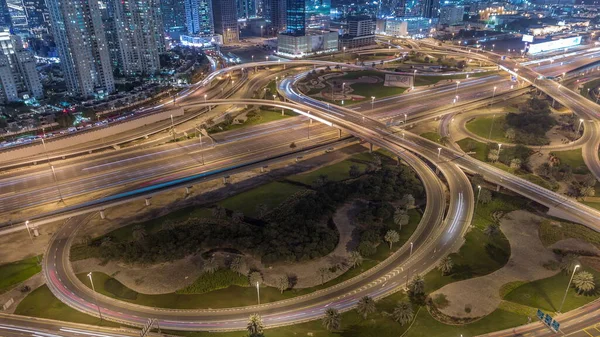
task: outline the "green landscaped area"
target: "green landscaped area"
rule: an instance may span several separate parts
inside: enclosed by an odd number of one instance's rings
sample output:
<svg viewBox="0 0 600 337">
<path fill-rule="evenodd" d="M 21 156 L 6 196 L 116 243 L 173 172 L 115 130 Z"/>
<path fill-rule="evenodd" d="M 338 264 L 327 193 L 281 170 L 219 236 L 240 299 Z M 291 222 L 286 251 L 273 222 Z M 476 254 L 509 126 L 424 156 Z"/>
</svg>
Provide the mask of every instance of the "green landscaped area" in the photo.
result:
<svg viewBox="0 0 600 337">
<path fill-rule="evenodd" d="M 540 225 L 539 230 L 540 239 L 544 246 L 550 246 L 559 241 L 572 238 L 577 239 L 594 244 L 595 246 L 600 248 L 600 233 L 582 225 L 559 221 L 544 220 Z"/>
<path fill-rule="evenodd" d="M 450 283 L 474 277 L 486 275 L 504 266 L 510 256 L 510 245 L 503 233 L 491 238 L 484 234 L 483 230 L 489 225 L 494 223 L 493 214 L 497 212 L 508 212 L 526 207 L 528 201 L 520 197 L 494 192 L 492 199 L 488 204 L 478 203 L 471 224 L 474 228 L 465 236 L 465 242 L 458 253 L 449 254 L 455 266 L 451 275 L 442 275 L 441 271 L 436 269 L 425 275 L 426 292 L 432 292 Z"/>
<path fill-rule="evenodd" d="M 213 127 L 208 130 L 210 134 L 212 134 L 225 131 L 229 131 L 251 126 L 262 124 L 279 120 L 291 117 L 296 115 L 296 114 L 288 110 L 282 115 L 280 110 L 274 110 L 260 109 L 252 113 L 249 113 L 249 115 L 245 122 L 241 123 L 234 123 L 227 125 L 221 123 Z"/>
<path fill-rule="evenodd" d="M 589 170 L 584 162 L 581 149 L 573 149 L 575 150 L 559 151 L 553 151 L 551 154 L 555 156 L 559 159 L 561 164 L 565 164 L 569 166 L 573 169 L 573 173 L 580 174 L 585 174 L 589 173 Z"/>
<path fill-rule="evenodd" d="M 456 142 L 461 148 L 464 151 L 468 153 L 473 157 L 481 161 L 487 161 L 489 151 L 489 147 L 487 144 L 479 142 L 471 138 L 465 138 Z M 469 153 L 473 151 L 475 153 Z"/>
<path fill-rule="evenodd" d="M 548 312 L 554 312 L 558 311 L 568 283 L 571 276 L 570 273 L 559 272 L 557 275 L 525 284 L 515 289 L 504 297 L 505 300 L 541 309 Z M 575 309 L 588 303 L 600 297 L 598 292 L 588 295 L 578 295 L 575 288 L 571 286 L 566 297 L 562 311 L 564 312 Z M 596 283 L 600 280 L 600 272 L 584 265 L 578 270 L 593 273 Z"/>
<path fill-rule="evenodd" d="M 466 123 L 467 130 L 480 137 L 486 138 L 496 142 L 503 143 L 512 143 L 512 141 L 505 137 L 505 116 L 498 116 L 494 117 L 490 116 L 484 117 L 478 117 Z M 489 138 L 490 134 L 490 127 L 491 129 L 491 138 Z"/>
<path fill-rule="evenodd" d="M 278 182 L 276 181 L 257 187 L 245 192 L 235 195 L 218 203 L 223 207 L 232 210 L 240 211 L 249 216 L 258 216 L 257 206 L 260 204 L 266 205 L 268 209 L 272 209 L 279 204 L 286 198 L 303 189 L 301 186 L 283 182 Z"/>
<path fill-rule="evenodd" d="M 329 181 L 341 181 L 350 178 L 349 171 L 350 171 L 350 167 L 354 165 L 358 167 L 361 172 L 363 172 L 367 166 L 364 161 L 354 158 L 350 158 L 343 161 L 309 172 L 290 177 L 288 180 L 301 183 L 306 185 L 310 185 L 322 175 L 326 175 Z"/>
<path fill-rule="evenodd" d="M 224 288 L 212 286 L 213 290 L 199 294 L 187 293 L 173 293 L 157 295 L 150 295 L 138 293 L 128 288 L 115 279 L 103 273 L 94 272 L 93 276 L 95 289 L 100 293 L 113 298 L 141 305 L 168 308 L 180 309 L 217 308 L 247 306 L 256 304 L 256 289 L 247 285 L 247 277 L 236 274 L 228 270 L 218 270 L 213 277 L 221 280 L 226 277 L 230 280 L 229 287 Z M 419 224 L 422 215 L 416 208 L 408 211 L 410 218 L 409 224 L 405 225 L 399 233 L 401 238 L 390 251 L 388 244 L 383 243 L 378 246 L 375 254 L 364 259 L 363 263 L 358 268 L 352 268 L 336 278 L 317 286 L 301 289 L 293 289 L 286 291 L 282 294 L 279 290 L 272 287 L 260 287 L 261 303 L 266 303 L 283 300 L 303 295 L 338 284 L 359 275 L 383 261 L 407 241 Z M 82 282 L 92 288 L 86 273 L 76 275 Z M 212 282 L 207 279 L 205 283 Z"/>
<path fill-rule="evenodd" d="M 420 136 L 427 139 L 437 143 L 441 143 L 441 137 L 439 133 L 435 132 L 426 132 L 421 134 L 420 135 Z"/>
<path fill-rule="evenodd" d="M 76 310 L 71 308 L 57 299 L 51 292 L 45 284 L 34 290 L 23 299 L 18 305 L 15 310 L 15 314 L 20 315 L 52 319 L 72 322 L 84 324 L 97 325 L 111 327 L 120 327 L 121 324 L 106 321 L 102 321 L 98 318 L 84 314 Z"/>
<path fill-rule="evenodd" d="M 0 294 L 12 289 L 16 285 L 28 279 L 41 271 L 41 266 L 39 265 L 37 257 L 34 256 L 26 259 L 6 264 L 0 265 Z M 41 255 L 39 258 L 41 260 Z"/>
</svg>

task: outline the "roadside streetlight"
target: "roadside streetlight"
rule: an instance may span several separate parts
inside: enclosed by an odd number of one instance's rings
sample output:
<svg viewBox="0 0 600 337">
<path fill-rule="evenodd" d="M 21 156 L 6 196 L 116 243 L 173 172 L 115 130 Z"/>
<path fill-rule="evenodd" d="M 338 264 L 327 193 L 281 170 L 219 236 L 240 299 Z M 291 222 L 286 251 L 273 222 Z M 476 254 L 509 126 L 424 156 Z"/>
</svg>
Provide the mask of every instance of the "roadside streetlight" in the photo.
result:
<svg viewBox="0 0 600 337">
<path fill-rule="evenodd" d="M 488 135 L 488 139 L 491 139 L 491 134 L 493 129 L 493 125 L 495 120 L 495 114 L 493 114 L 492 121 L 490 126 L 490 130 Z"/>
<path fill-rule="evenodd" d="M 204 101 L 206 104 L 207 100 L 207 94 L 205 94 L 204 97 Z"/>
<path fill-rule="evenodd" d="M 410 276 L 410 267 L 408 267 L 407 273 L 406 286 L 408 286 L 408 284 Z M 409 260 L 412 255 L 413 247 L 413 242 L 410 242 L 410 247 Z"/>
<path fill-rule="evenodd" d="M 254 60 L 254 55 L 251 55 L 252 63 Z"/>
<path fill-rule="evenodd" d="M 170 117 L 171 121 L 171 130 L 173 135 L 173 139 L 175 142 L 175 137 L 174 122 L 173 116 L 171 113 Z"/>
<path fill-rule="evenodd" d="M 371 109 L 373 112 L 374 108 L 374 104 L 375 96 L 371 96 L 371 105 L 372 107 Z"/>
<path fill-rule="evenodd" d="M 407 115 L 405 112 L 404 117 L 404 123 L 406 126 L 407 120 Z"/>
<path fill-rule="evenodd" d="M 458 85 L 459 87 L 460 82 L 461 81 L 456 81 L 455 96 L 457 95 Z"/>
<path fill-rule="evenodd" d="M 276 95 L 275 94 L 272 95 L 273 97 L 274 102 L 276 98 Z"/>
<path fill-rule="evenodd" d="M 29 220 L 26 220 L 25 223 L 26 228 L 29 236 L 33 246 L 34 244 L 35 246 L 34 242 L 33 237 L 31 233 L 30 229 L 28 225 L 29 224 Z M 36 258 L 39 265 L 40 263 L 39 255 L 37 255 L 36 253 Z"/>
<path fill-rule="evenodd" d="M 481 185 L 479 185 L 477 186 L 478 190 L 477 198 L 475 208 L 477 207 L 479 201 L 481 190 Z"/>
<path fill-rule="evenodd" d="M 579 135 L 582 124 L 584 120 L 585 119 L 580 119 L 579 122 L 580 122 L 578 127 L 577 134 Z"/>
<path fill-rule="evenodd" d="M 498 145 L 498 156 L 500 156 L 500 153 L 502 144 L 500 142 Z"/>
<path fill-rule="evenodd" d="M 495 94 L 497 88 L 495 85 L 493 88 L 493 94 L 492 99 L 490 105 L 490 109 L 492 108 L 494 100 Z"/>
<path fill-rule="evenodd" d="M 259 283 L 257 280 L 256 285 L 257 295 L 258 305 L 260 305 L 260 296 Z"/>
<path fill-rule="evenodd" d="M 89 272 L 87 275 L 90 280 L 93 292 L 94 300 L 96 304 L 99 316 L 101 321 L 102 321 L 102 316 L 100 308 L 98 304 L 97 298 L 92 276 L 92 272 Z"/>
<path fill-rule="evenodd" d="M 437 158 L 439 162 L 439 160 L 442 148 L 440 147 L 437 148 L 438 152 Z"/>
<path fill-rule="evenodd" d="M 572 275 L 570 279 L 564 295 L 559 308 L 558 312 L 561 312 L 565 300 L 568 293 L 569 288 L 574 276 L 576 271 L 580 266 L 581 265 L 575 265 L 573 271 Z"/>
</svg>

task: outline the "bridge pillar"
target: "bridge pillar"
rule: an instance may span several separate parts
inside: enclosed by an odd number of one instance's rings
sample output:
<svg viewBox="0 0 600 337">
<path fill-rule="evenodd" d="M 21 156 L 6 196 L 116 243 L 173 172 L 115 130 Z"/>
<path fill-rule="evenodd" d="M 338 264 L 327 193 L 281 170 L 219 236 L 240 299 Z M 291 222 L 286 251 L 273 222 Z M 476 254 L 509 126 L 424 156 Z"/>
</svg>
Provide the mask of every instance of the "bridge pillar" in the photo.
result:
<svg viewBox="0 0 600 337">
<path fill-rule="evenodd" d="M 261 165 L 261 173 L 264 173 L 268 167 L 267 165 L 263 165 L 262 167 Z"/>
<path fill-rule="evenodd" d="M 371 143 L 369 143 L 369 152 L 372 153 L 373 151 L 373 144 Z"/>
<path fill-rule="evenodd" d="M 151 198 L 145 198 L 145 204 L 146 206 L 150 206 L 151 204 Z"/>
<path fill-rule="evenodd" d="M 190 193 L 190 189 L 191 191 L 192 186 L 187 186 L 185 189 L 185 193 L 187 197 Z"/>
<path fill-rule="evenodd" d="M 341 138 L 342 136 L 342 130 L 340 129 L 338 129 L 338 138 Z"/>
<path fill-rule="evenodd" d="M 284 110 L 282 107 L 281 112 L 282 116 L 284 116 Z"/>
<path fill-rule="evenodd" d="M 35 161 L 34 160 L 33 165 L 37 165 L 37 161 Z"/>
<path fill-rule="evenodd" d="M 92 152 L 92 150 L 90 150 L 89 149 L 88 154 L 91 154 Z"/>
<path fill-rule="evenodd" d="M 496 187 L 496 192 L 499 192 L 501 188 L 500 184 L 499 186 L 498 184 Z"/>
<path fill-rule="evenodd" d="M 230 176 L 228 174 L 227 176 L 223 176 L 223 183 L 226 184 L 228 183 L 228 180 Z"/>
<path fill-rule="evenodd" d="M 104 219 L 106 218 L 104 210 L 100 210 L 100 215 L 101 219 L 105 220 Z"/>
</svg>

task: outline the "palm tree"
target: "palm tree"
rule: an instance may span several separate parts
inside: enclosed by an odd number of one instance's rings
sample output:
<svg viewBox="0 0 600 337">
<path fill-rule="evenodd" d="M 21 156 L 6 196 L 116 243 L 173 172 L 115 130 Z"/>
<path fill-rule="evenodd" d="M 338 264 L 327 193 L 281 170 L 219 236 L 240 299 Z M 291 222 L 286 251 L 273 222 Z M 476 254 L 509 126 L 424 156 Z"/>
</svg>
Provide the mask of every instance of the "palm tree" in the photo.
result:
<svg viewBox="0 0 600 337">
<path fill-rule="evenodd" d="M 248 276 L 249 282 L 251 286 L 256 286 L 257 283 L 260 284 L 263 282 L 263 278 L 260 272 L 256 271 L 252 271 Z"/>
<path fill-rule="evenodd" d="M 408 223 L 410 219 L 405 209 L 401 208 L 397 208 L 394 214 L 394 218 L 393 219 L 395 224 L 399 225 L 399 229 L 401 230 L 402 226 L 408 224 Z"/>
<path fill-rule="evenodd" d="M 277 277 L 275 281 L 277 287 L 280 291 L 282 293 L 291 286 L 290 285 L 289 279 L 287 275 L 281 275 Z"/>
<path fill-rule="evenodd" d="M 573 282 L 574 286 L 577 290 L 578 294 L 587 293 L 593 291 L 595 288 L 595 282 L 594 277 L 590 272 L 583 271 L 576 274 L 573 278 Z"/>
<path fill-rule="evenodd" d="M 212 274 L 217 270 L 218 266 L 216 260 L 214 256 L 211 256 L 206 262 L 204 266 L 205 271 L 210 274 Z"/>
<path fill-rule="evenodd" d="M 488 225 L 487 225 L 483 232 L 487 236 L 491 239 L 497 236 L 500 232 L 499 226 L 497 224 L 493 223 Z"/>
<path fill-rule="evenodd" d="M 418 274 L 416 275 L 415 275 L 411 282 L 409 286 L 410 291 L 414 294 L 419 294 L 424 293 L 424 280 L 422 276 Z"/>
<path fill-rule="evenodd" d="M 390 246 L 390 251 L 392 248 L 393 243 L 400 241 L 399 240 L 399 233 L 394 230 L 388 230 L 388 231 L 385 235 L 384 239 L 388 242 Z"/>
<path fill-rule="evenodd" d="M 235 272 L 241 275 L 245 265 L 245 264 L 242 258 L 243 257 L 237 256 L 233 258 L 230 264 L 230 269 Z"/>
<path fill-rule="evenodd" d="M 328 268 L 322 267 L 318 269 L 318 273 L 321 279 L 321 284 L 323 284 L 324 283 L 326 278 L 328 277 L 330 272 Z"/>
<path fill-rule="evenodd" d="M 580 264 L 578 260 L 578 256 L 574 254 L 568 254 L 562 258 L 560 264 L 560 268 L 566 273 L 564 274 L 569 274 L 573 272 L 575 266 Z"/>
<path fill-rule="evenodd" d="M 249 318 L 247 326 L 247 329 L 249 337 L 259 337 L 263 336 L 263 328 L 264 328 L 262 320 L 259 314 L 252 314 Z"/>
<path fill-rule="evenodd" d="M 351 253 L 350 251 L 349 259 L 348 257 L 349 262 L 352 266 L 354 268 L 361 265 L 363 260 L 363 258 L 359 252 L 357 251 L 352 251 Z"/>
<path fill-rule="evenodd" d="M 438 266 L 438 269 L 443 273 L 441 274 L 446 275 L 450 273 L 451 272 L 454 265 L 452 260 L 449 256 L 445 256 L 440 262 Z"/>
<path fill-rule="evenodd" d="M 236 212 L 233 212 L 231 219 L 236 223 L 242 223 L 244 220 L 244 216 L 243 212 L 239 211 L 235 211 Z"/>
<path fill-rule="evenodd" d="M 337 309 L 332 308 L 328 308 L 325 312 L 324 317 L 323 315 L 322 321 L 323 327 L 325 327 L 328 331 L 339 330 L 341 327 L 341 317 Z"/>
<path fill-rule="evenodd" d="M 320 187 L 324 186 L 327 182 L 328 180 L 328 176 L 323 174 L 320 174 L 317 179 L 313 182 L 313 185 L 316 187 Z"/>
<path fill-rule="evenodd" d="M 391 315 L 394 320 L 402 325 L 404 325 L 412 321 L 414 317 L 414 314 L 412 306 L 410 302 L 404 301 L 400 301 L 396 306 L 393 311 Z"/>
<path fill-rule="evenodd" d="M 364 296 L 358 301 L 356 311 L 366 319 L 368 315 L 369 314 L 374 313 L 376 310 L 375 302 L 372 298 L 368 296 Z"/>
</svg>

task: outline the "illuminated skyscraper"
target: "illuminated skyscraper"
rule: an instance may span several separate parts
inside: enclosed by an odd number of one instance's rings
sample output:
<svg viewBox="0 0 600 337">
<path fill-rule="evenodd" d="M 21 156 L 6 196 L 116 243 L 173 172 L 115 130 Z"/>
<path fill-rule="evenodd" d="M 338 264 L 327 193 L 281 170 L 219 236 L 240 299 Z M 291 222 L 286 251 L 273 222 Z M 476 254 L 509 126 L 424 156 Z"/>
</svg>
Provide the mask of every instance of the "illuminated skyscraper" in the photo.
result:
<svg viewBox="0 0 600 337">
<path fill-rule="evenodd" d="M 239 42 L 239 38 L 238 17 L 236 7 L 236 0 L 213 0 L 212 6 L 214 17 L 214 27 L 215 33 L 222 35 L 224 44 L 234 43 Z"/>
<path fill-rule="evenodd" d="M 123 75 L 130 76 L 145 75 L 157 73 L 160 69 L 160 65 L 159 54 L 165 52 L 164 33 L 159 0 L 146 0 L 142 1 L 134 0 L 116 0 L 114 8 L 116 31 L 118 37 L 120 60 L 119 65 Z"/>
<path fill-rule="evenodd" d="M 306 31 L 305 21 L 306 13 L 306 0 L 286 0 L 286 33 L 289 35 L 300 36 L 304 36 Z"/>
<path fill-rule="evenodd" d="M 94 0 L 46 0 L 51 19 L 52 31 L 61 62 L 63 74 L 69 93 L 84 96 L 90 96 L 96 93 L 110 93 L 114 91 L 114 82 L 110 59 L 98 1 Z"/>
<path fill-rule="evenodd" d="M 0 102 L 4 103 L 21 100 L 25 94 L 38 98 L 43 97 L 43 89 L 40 81 L 39 74 L 36 69 L 36 62 L 34 56 L 28 51 L 24 49 L 21 39 L 17 36 L 6 31 L 0 33 Z"/>
<path fill-rule="evenodd" d="M 5 28 L 10 29 L 8 30 L 12 31 L 12 21 L 9 10 L 6 0 L 0 0 L 0 29 Z"/>
<path fill-rule="evenodd" d="M 185 5 L 183 0 L 161 0 L 161 8 L 163 24 L 164 30 L 168 33 L 178 33 L 185 32 L 186 22 L 186 16 Z"/>
<path fill-rule="evenodd" d="M 187 30 L 190 35 L 210 36 L 214 35 L 213 15 L 212 8 L 212 0 L 185 0 L 185 7 Z"/>
</svg>

